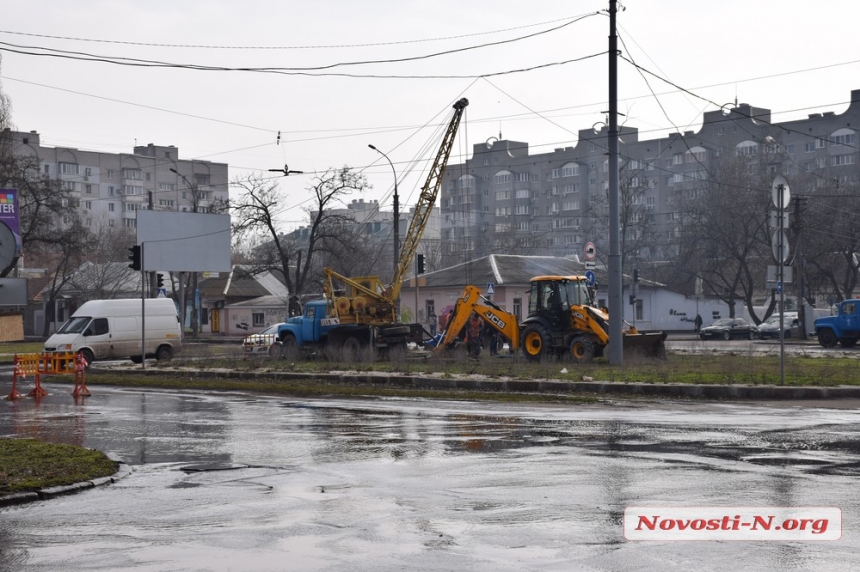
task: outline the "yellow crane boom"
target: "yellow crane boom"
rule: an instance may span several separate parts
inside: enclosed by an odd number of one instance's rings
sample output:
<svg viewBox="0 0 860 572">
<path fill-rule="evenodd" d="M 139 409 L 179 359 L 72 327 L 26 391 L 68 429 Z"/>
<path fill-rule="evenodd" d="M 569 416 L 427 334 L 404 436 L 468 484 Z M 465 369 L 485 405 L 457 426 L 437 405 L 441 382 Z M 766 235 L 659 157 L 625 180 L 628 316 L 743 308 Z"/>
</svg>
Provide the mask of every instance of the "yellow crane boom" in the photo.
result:
<svg viewBox="0 0 860 572">
<path fill-rule="evenodd" d="M 466 98 L 462 98 L 453 105 L 454 112 L 421 192 L 407 232 L 404 238 L 399 259 L 390 284 L 385 285 L 378 276 L 346 277 L 327 267 L 323 271 L 325 276 L 324 289 L 326 296 L 334 303 L 329 307 L 333 317 L 338 317 L 341 324 L 364 324 L 377 325 L 395 322 L 395 302 L 400 292 L 403 281 L 413 260 L 419 243 L 427 225 L 440 190 L 444 173 L 462 116 L 469 103 Z M 343 284 L 346 290 L 342 296 L 335 296 L 334 280 Z"/>
</svg>

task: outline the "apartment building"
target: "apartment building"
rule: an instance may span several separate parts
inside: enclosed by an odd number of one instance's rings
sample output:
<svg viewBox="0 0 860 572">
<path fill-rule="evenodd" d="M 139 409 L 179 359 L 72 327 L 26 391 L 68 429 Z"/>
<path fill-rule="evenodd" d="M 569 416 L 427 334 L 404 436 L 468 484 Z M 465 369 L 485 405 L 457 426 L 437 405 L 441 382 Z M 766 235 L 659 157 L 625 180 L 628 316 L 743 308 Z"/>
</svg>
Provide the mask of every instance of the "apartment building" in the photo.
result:
<svg viewBox="0 0 860 572">
<path fill-rule="evenodd" d="M 595 243 L 608 255 L 608 210 L 607 191 L 609 184 L 607 127 L 598 129 L 582 129 L 575 145 L 532 154 L 527 142 L 491 138 L 487 142 L 474 145 L 472 157 L 462 164 L 448 164 L 440 198 L 443 267 L 494 254 L 565 256 L 581 255 L 586 241 Z M 641 242 L 637 255 L 644 260 L 664 260 L 672 256 L 674 240 L 678 235 L 679 198 L 691 198 L 708 174 L 707 164 L 727 154 L 768 158 L 770 171 L 790 178 L 804 171 L 819 174 L 822 181 L 856 181 L 858 170 L 858 130 L 860 126 L 860 90 L 852 90 L 846 111 L 810 114 L 806 119 L 783 122 L 771 117 L 771 110 L 738 103 L 703 114 L 701 129 L 656 139 L 641 139 L 637 128 L 625 125 L 619 129 L 619 185 L 629 205 L 622 204 L 622 217 L 627 216 L 627 239 Z"/>
<path fill-rule="evenodd" d="M 147 209 L 206 213 L 219 201 L 226 201 L 228 197 L 228 164 L 207 161 L 180 159 L 178 147 L 153 145 L 135 146 L 131 153 L 110 153 L 63 147 L 46 147 L 41 144 L 39 132 L 22 132 L 5 129 L 2 134 L 3 138 L 11 141 L 14 153 L 19 156 L 30 156 L 37 159 L 41 173 L 57 180 L 69 191 L 69 199 L 78 202 L 83 224 L 91 228 L 102 224 L 111 227 L 136 227 L 137 211 Z"/>
</svg>

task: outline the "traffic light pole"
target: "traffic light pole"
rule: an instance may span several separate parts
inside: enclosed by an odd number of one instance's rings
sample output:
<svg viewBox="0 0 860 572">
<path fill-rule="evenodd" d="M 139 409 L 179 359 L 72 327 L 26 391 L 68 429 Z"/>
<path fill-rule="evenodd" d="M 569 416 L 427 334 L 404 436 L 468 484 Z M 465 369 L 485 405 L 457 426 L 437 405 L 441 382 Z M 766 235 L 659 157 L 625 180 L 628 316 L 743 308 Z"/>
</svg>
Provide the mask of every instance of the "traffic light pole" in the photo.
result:
<svg viewBox="0 0 860 572">
<path fill-rule="evenodd" d="M 146 289 L 146 273 L 143 262 L 145 260 L 144 255 L 145 242 L 141 242 L 140 247 L 140 261 L 141 283 L 141 363 L 142 369 L 146 369 L 145 360 L 145 311 Z"/>
</svg>

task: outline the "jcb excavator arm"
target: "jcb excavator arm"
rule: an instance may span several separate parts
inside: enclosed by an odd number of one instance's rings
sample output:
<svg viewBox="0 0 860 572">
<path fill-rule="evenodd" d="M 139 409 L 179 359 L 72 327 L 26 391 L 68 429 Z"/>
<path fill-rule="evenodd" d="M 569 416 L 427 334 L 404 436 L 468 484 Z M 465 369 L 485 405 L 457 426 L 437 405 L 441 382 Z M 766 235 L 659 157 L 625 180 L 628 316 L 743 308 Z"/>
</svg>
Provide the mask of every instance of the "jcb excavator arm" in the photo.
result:
<svg viewBox="0 0 860 572">
<path fill-rule="evenodd" d="M 490 300 L 481 295 L 478 287 L 467 285 L 461 298 L 457 300 L 453 313 L 450 317 L 440 340 L 434 351 L 439 352 L 443 348 L 451 348 L 457 336 L 466 324 L 472 312 L 476 313 L 479 317 L 508 339 L 512 351 L 518 349 L 520 344 L 520 334 L 516 316 L 506 312 Z"/>
</svg>

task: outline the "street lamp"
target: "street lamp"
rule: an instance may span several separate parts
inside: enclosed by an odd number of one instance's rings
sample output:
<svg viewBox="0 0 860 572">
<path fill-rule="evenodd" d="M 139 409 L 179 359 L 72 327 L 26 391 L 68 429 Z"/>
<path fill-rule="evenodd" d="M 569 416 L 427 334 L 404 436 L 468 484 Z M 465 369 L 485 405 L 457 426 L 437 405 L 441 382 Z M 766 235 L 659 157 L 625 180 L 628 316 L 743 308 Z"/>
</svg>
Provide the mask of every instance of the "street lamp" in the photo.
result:
<svg viewBox="0 0 860 572">
<path fill-rule="evenodd" d="M 192 273 L 192 283 L 193 293 L 192 306 L 191 327 L 193 336 L 197 336 L 199 332 L 198 303 L 198 275 L 196 271 Z M 169 168 L 170 171 L 182 178 L 192 193 L 192 199 L 195 213 L 197 210 L 197 195 L 195 186 L 182 174 L 173 168 Z M 180 280 L 181 300 L 180 302 L 183 321 L 183 332 L 184 330 L 184 323 L 186 304 L 185 280 Z"/>
<path fill-rule="evenodd" d="M 399 202 L 397 173 L 389 157 L 384 153 L 373 145 L 369 143 L 368 147 L 382 155 L 390 164 L 394 177 L 393 228 L 393 259 L 392 276 L 396 275 L 399 261 Z M 395 315 L 399 320 L 400 312 L 399 295 L 395 303 Z"/>
</svg>

